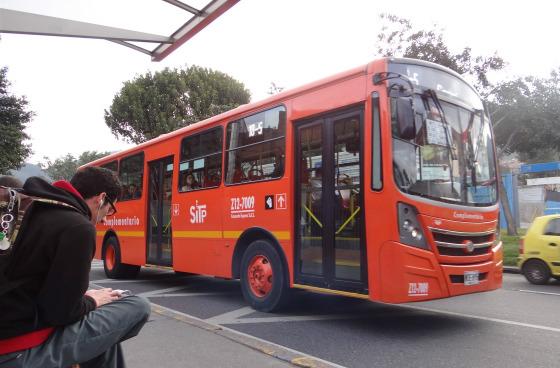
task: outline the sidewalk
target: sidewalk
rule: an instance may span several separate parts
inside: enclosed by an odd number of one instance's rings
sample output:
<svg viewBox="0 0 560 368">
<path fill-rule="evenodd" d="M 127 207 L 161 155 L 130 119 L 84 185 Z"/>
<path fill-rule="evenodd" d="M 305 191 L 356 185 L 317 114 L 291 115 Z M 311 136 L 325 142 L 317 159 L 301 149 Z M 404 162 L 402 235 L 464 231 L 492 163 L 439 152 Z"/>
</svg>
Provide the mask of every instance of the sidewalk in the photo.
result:
<svg viewBox="0 0 560 368">
<path fill-rule="evenodd" d="M 210 324 L 198 319 L 152 304 L 152 315 L 138 336 L 123 343 L 124 354 L 127 362 L 127 366 L 137 368 L 182 368 L 186 367 L 193 368 L 221 367 L 234 368 L 269 367 L 278 368 L 303 367 L 324 368 L 340 367 L 326 362 L 274 344 L 218 326 Z"/>
</svg>

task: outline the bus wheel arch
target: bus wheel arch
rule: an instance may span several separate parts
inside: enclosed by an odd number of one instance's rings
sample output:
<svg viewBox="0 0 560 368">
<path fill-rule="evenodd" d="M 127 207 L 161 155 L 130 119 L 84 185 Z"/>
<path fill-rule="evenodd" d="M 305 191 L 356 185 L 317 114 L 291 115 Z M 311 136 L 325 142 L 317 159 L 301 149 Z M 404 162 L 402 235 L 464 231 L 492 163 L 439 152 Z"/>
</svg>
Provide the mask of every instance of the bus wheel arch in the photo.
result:
<svg viewBox="0 0 560 368">
<path fill-rule="evenodd" d="M 120 243 L 116 234 L 109 230 L 104 237 L 101 255 L 103 261 L 105 273 L 107 277 L 117 279 L 136 278 L 141 266 L 124 264 L 121 262 Z"/>
<path fill-rule="evenodd" d="M 240 278 L 240 274 L 241 262 L 243 255 L 251 243 L 257 240 L 268 240 L 280 256 L 286 275 L 288 283 L 289 281 L 289 269 L 284 251 L 273 234 L 266 230 L 261 228 L 250 228 L 243 232 L 243 233 L 236 242 L 234 253 L 232 259 L 232 278 Z"/>
<path fill-rule="evenodd" d="M 289 297 L 289 281 L 287 264 L 283 251 L 275 238 L 269 232 L 257 230 L 248 232 L 238 240 L 234 257 L 234 275 L 240 278 L 243 295 L 248 304 L 254 309 L 265 312 L 270 312 L 282 308 L 286 303 Z"/>
</svg>

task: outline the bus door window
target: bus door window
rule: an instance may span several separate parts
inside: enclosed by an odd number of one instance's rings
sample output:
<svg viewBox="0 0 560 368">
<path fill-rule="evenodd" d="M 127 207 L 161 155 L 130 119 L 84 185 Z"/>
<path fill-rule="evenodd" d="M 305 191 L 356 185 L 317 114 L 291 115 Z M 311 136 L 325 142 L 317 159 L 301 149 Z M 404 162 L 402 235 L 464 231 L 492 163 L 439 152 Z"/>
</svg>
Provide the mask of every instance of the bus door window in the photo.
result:
<svg viewBox="0 0 560 368">
<path fill-rule="evenodd" d="M 172 265 L 172 237 L 171 214 L 172 192 L 173 164 L 173 157 L 169 157 L 161 160 L 155 161 L 149 163 L 149 219 L 150 217 L 148 232 L 149 232 L 148 243 L 148 263 L 162 265 Z"/>
<path fill-rule="evenodd" d="M 300 269 L 302 273 L 313 275 L 323 275 L 323 225 L 322 202 L 321 202 L 323 182 L 322 169 L 322 125 L 318 124 L 300 129 L 298 146 L 300 151 L 298 156 L 301 158 L 300 193 L 300 219 L 301 257 Z"/>
<path fill-rule="evenodd" d="M 352 116 L 334 121 L 334 134 L 335 192 L 335 264 L 335 277 L 339 279 L 360 280 L 361 276 L 360 264 L 361 250 L 361 209 L 359 197 L 360 193 L 360 123 L 359 116 Z"/>
</svg>

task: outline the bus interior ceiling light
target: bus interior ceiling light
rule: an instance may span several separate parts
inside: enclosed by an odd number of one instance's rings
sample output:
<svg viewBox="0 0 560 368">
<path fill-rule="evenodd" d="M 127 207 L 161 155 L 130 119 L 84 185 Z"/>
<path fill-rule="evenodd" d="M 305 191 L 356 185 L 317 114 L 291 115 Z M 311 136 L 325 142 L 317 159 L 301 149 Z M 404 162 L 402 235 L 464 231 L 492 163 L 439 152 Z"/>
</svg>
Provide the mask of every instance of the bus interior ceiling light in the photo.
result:
<svg viewBox="0 0 560 368">
<path fill-rule="evenodd" d="M 169 36 L 165 36 L 77 21 L 8 9 L 0 8 L 0 33 L 7 33 L 67 37 L 102 39 L 128 47 L 151 56 L 152 61 L 160 61 L 173 52 L 237 3 L 239 0 L 211 0 L 200 10 L 177 0 L 162 0 L 191 14 L 191 18 Z M 142 47 L 130 42 L 139 42 L 157 44 L 151 51 L 147 48 Z"/>
</svg>

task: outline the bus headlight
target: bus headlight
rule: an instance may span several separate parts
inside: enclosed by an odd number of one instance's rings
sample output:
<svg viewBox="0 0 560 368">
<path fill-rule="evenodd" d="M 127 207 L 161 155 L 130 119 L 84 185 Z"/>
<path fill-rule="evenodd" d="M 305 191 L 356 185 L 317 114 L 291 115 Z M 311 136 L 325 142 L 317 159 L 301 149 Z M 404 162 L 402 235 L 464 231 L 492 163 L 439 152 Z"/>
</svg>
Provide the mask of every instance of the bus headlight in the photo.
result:
<svg viewBox="0 0 560 368">
<path fill-rule="evenodd" d="M 418 212 L 414 206 L 402 203 L 398 203 L 398 217 L 400 241 L 401 243 L 415 247 L 429 250 L 422 228 L 417 217 Z"/>
</svg>

